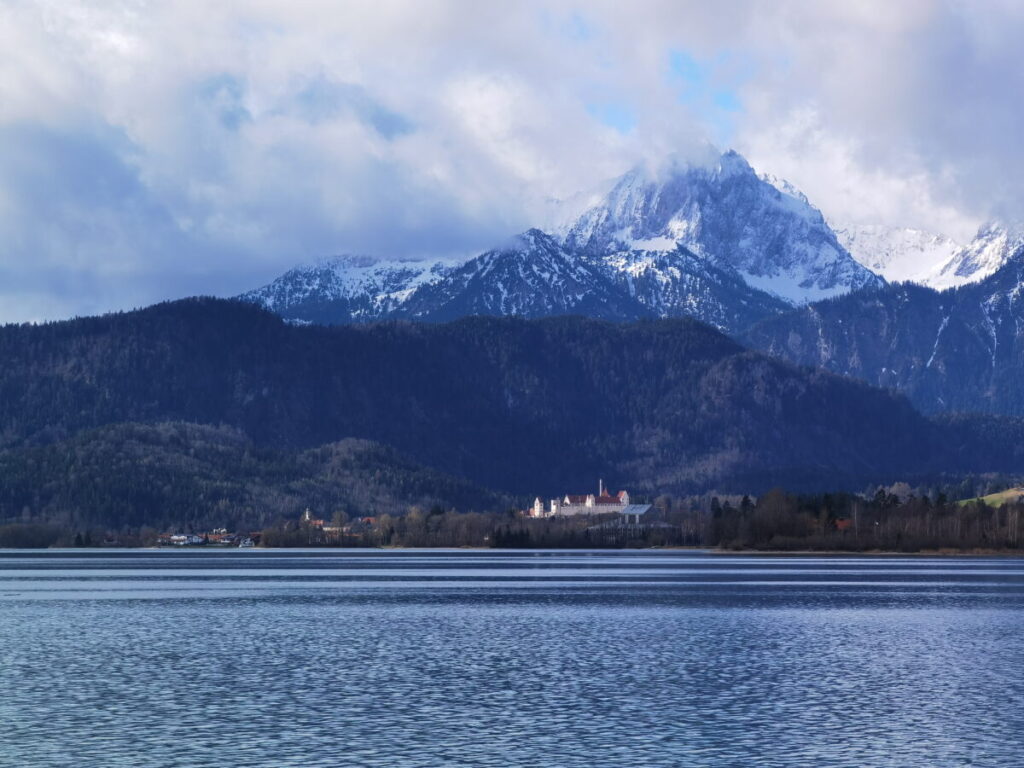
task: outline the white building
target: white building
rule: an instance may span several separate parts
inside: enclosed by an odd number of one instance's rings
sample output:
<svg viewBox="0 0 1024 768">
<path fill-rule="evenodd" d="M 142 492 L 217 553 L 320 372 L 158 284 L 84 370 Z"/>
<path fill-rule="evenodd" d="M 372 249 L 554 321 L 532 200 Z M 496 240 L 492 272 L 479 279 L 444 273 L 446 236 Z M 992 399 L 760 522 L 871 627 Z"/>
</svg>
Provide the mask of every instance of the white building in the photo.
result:
<svg viewBox="0 0 1024 768">
<path fill-rule="evenodd" d="M 193 534 L 175 534 L 170 537 L 171 543 L 177 546 L 191 546 L 200 545 L 204 543 L 203 537 Z"/>
<path fill-rule="evenodd" d="M 613 494 L 603 487 L 603 481 L 599 481 L 599 494 L 567 495 L 559 499 L 551 499 L 547 510 L 540 496 L 536 498 L 530 513 L 532 517 L 544 517 L 599 514 L 608 513 L 621 513 L 630 503 L 630 498 L 628 492 L 624 490 Z"/>
</svg>

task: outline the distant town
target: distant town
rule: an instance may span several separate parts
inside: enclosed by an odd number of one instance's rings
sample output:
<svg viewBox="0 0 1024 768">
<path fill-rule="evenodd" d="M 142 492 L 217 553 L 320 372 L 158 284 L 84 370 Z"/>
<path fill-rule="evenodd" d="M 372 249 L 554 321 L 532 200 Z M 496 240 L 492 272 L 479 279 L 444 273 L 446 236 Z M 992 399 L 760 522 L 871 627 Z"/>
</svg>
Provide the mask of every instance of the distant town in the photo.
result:
<svg viewBox="0 0 1024 768">
<path fill-rule="evenodd" d="M 232 532 L 225 528 L 217 528 L 208 532 L 196 533 L 161 533 L 156 540 L 156 546 L 167 547 L 175 546 L 182 547 L 209 546 L 247 548 L 260 546 L 263 538 L 263 531 L 251 531 L 247 533 Z M 371 516 L 361 517 L 343 524 L 332 524 L 315 516 L 307 507 L 297 520 L 299 528 L 308 532 L 314 532 L 314 539 L 309 543 L 324 544 L 338 543 L 342 536 L 360 538 L 374 527 L 378 519 Z"/>
<path fill-rule="evenodd" d="M 377 512 L 350 517 L 343 508 L 317 514 L 312 505 L 292 514 L 276 515 L 258 527 L 242 515 L 226 516 L 220 526 L 207 529 L 187 525 L 169 530 L 123 527 L 117 530 L 93 527 L 76 530 L 56 525 L 17 523 L 0 525 L 0 547 L 138 547 L 181 548 L 375 547 L 584 548 L 711 547 L 727 550 L 828 551 L 1019 551 L 1023 545 L 1024 488 L 1017 485 L 980 496 L 951 501 L 943 492 L 929 494 L 901 482 L 863 494 L 833 493 L 799 495 L 778 488 L 756 496 L 707 494 L 682 498 L 663 494 L 639 503 L 627 489 L 612 491 L 598 480 L 595 491 L 534 498 L 529 506 L 474 511 L 436 504 L 413 504 L 398 512 Z"/>
<path fill-rule="evenodd" d="M 648 519 L 653 506 L 649 504 L 631 504 L 629 491 L 623 490 L 613 493 L 606 489 L 603 482 L 599 480 L 597 493 L 569 494 L 549 500 L 546 505 L 538 496 L 531 507 L 517 512 L 518 517 L 535 519 L 556 518 L 602 517 L 599 524 L 588 526 L 588 530 L 602 530 L 618 528 L 640 529 L 645 527 L 668 528 L 666 523 Z M 294 531 L 305 534 L 306 543 L 320 545 L 358 544 L 379 533 L 379 517 L 366 516 L 343 522 L 330 522 L 317 516 L 307 507 L 293 526 Z M 262 546 L 273 546 L 274 542 L 264 542 L 264 531 L 233 532 L 225 528 L 217 528 L 206 532 L 167 532 L 159 534 L 155 542 L 158 547 L 197 547 L 201 546 L 247 548 Z"/>
</svg>

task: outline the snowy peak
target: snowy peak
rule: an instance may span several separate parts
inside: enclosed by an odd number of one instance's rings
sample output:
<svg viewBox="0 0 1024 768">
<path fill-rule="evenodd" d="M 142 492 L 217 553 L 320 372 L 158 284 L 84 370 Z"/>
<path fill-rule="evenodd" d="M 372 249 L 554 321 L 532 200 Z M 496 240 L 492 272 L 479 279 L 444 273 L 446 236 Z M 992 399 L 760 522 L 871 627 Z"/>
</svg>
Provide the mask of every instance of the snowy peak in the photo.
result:
<svg viewBox="0 0 1024 768">
<path fill-rule="evenodd" d="M 419 286 L 442 278 L 453 266 L 452 262 L 419 262 L 381 259 L 357 255 L 343 255 L 329 258 L 290 270 L 267 285 L 242 295 L 241 299 L 259 304 L 273 311 L 284 312 L 294 320 L 334 323 L 371 320 L 385 315 L 396 308 Z"/>
<path fill-rule="evenodd" d="M 988 222 L 980 227 L 977 234 L 972 242 L 960 250 L 938 268 L 933 279 L 928 283 L 934 287 L 944 288 L 976 282 L 993 274 L 1009 261 L 1014 254 L 1024 245 L 1024 223 L 1007 224 Z"/>
<path fill-rule="evenodd" d="M 763 173 L 760 178 L 784 195 L 795 199 L 810 206 L 810 202 L 806 195 L 788 180 L 773 175 L 768 173 Z"/>
<path fill-rule="evenodd" d="M 599 204 L 586 211 L 569 227 L 565 239 L 566 246 L 592 253 L 607 253 L 628 250 L 670 251 L 681 245 L 718 267 L 735 270 L 753 286 L 797 304 L 832 296 L 881 281 L 865 267 L 857 263 L 838 242 L 819 211 L 795 190 L 786 192 L 758 176 L 742 156 L 730 150 L 708 166 L 675 164 L 659 175 L 641 167 L 626 173 Z"/>
<path fill-rule="evenodd" d="M 646 314 L 615 287 L 599 269 L 566 250 L 558 240 L 538 229 L 530 229 L 502 247 L 485 253 L 450 271 L 443 280 L 423 285 L 411 294 L 397 315 L 422 320 L 441 321 L 469 315 L 515 315 L 527 317 L 541 317 L 566 314 L 578 314 L 607 319 L 633 319 Z"/>
<path fill-rule="evenodd" d="M 937 271 L 963 247 L 949 237 L 917 229 L 886 226 L 877 224 L 845 225 L 832 223 L 832 227 L 839 241 L 858 262 L 892 282 L 903 282 L 907 281 L 931 285 L 935 279 Z"/>
<path fill-rule="evenodd" d="M 741 155 L 729 151 L 701 164 L 672 161 L 659 168 L 637 167 L 616 180 L 603 194 L 586 196 L 588 207 L 559 228 L 559 237 L 532 228 L 498 247 L 460 264 L 438 264 L 345 257 L 290 271 L 267 286 L 243 296 L 294 320 L 329 323 L 362 322 L 391 317 L 438 321 L 473 314 L 540 316 L 574 313 L 619 320 L 655 316 L 691 316 L 733 333 L 758 319 L 800 304 L 885 282 L 849 255 L 816 208 L 794 186 L 773 177 L 760 177 Z"/>
<path fill-rule="evenodd" d="M 838 239 L 860 263 L 891 281 L 909 281 L 941 290 L 977 282 L 995 273 L 1024 245 L 1024 224 L 1012 225 L 990 222 L 983 225 L 970 243 L 964 246 L 944 235 L 913 229 L 873 224 L 847 225 L 832 223 Z"/>
</svg>

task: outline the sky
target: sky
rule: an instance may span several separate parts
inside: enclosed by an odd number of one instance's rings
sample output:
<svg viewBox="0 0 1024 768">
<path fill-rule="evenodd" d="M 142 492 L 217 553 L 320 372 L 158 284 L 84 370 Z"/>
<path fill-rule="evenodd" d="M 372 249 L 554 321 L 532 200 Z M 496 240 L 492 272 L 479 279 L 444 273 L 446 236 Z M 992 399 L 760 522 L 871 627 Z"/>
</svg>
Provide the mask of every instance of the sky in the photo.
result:
<svg viewBox="0 0 1024 768">
<path fill-rule="evenodd" d="M 992 217 L 1019 219 L 1024 208 L 1024 64 L 1018 49 L 1024 30 L 1024 4 L 1014 0 L 752 1 L 612 0 L 487 3 L 470 0 L 253 0 L 249 2 L 0 0 L 0 322 L 40 321 L 131 308 L 191 294 L 231 295 L 261 285 L 292 266 L 343 252 L 407 259 L 469 256 L 549 218 L 554 203 L 596 188 L 640 162 L 707 157 L 707 146 L 740 151 L 757 170 L 789 179 L 835 222 L 917 227 L 968 241 L 979 224 Z"/>
</svg>

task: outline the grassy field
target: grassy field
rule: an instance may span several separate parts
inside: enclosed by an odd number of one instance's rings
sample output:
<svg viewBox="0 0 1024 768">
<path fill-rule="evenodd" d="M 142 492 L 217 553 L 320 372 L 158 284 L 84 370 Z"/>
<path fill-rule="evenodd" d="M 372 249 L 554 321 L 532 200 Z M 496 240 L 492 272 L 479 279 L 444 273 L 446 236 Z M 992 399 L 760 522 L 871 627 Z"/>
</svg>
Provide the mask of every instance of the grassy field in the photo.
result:
<svg viewBox="0 0 1024 768">
<path fill-rule="evenodd" d="M 988 506 L 998 507 L 1008 503 L 1014 502 L 1024 495 L 1024 487 L 1016 487 L 1005 490 L 978 498 L 967 499 L 959 501 L 958 504 L 963 505 L 981 500 Z"/>
</svg>

